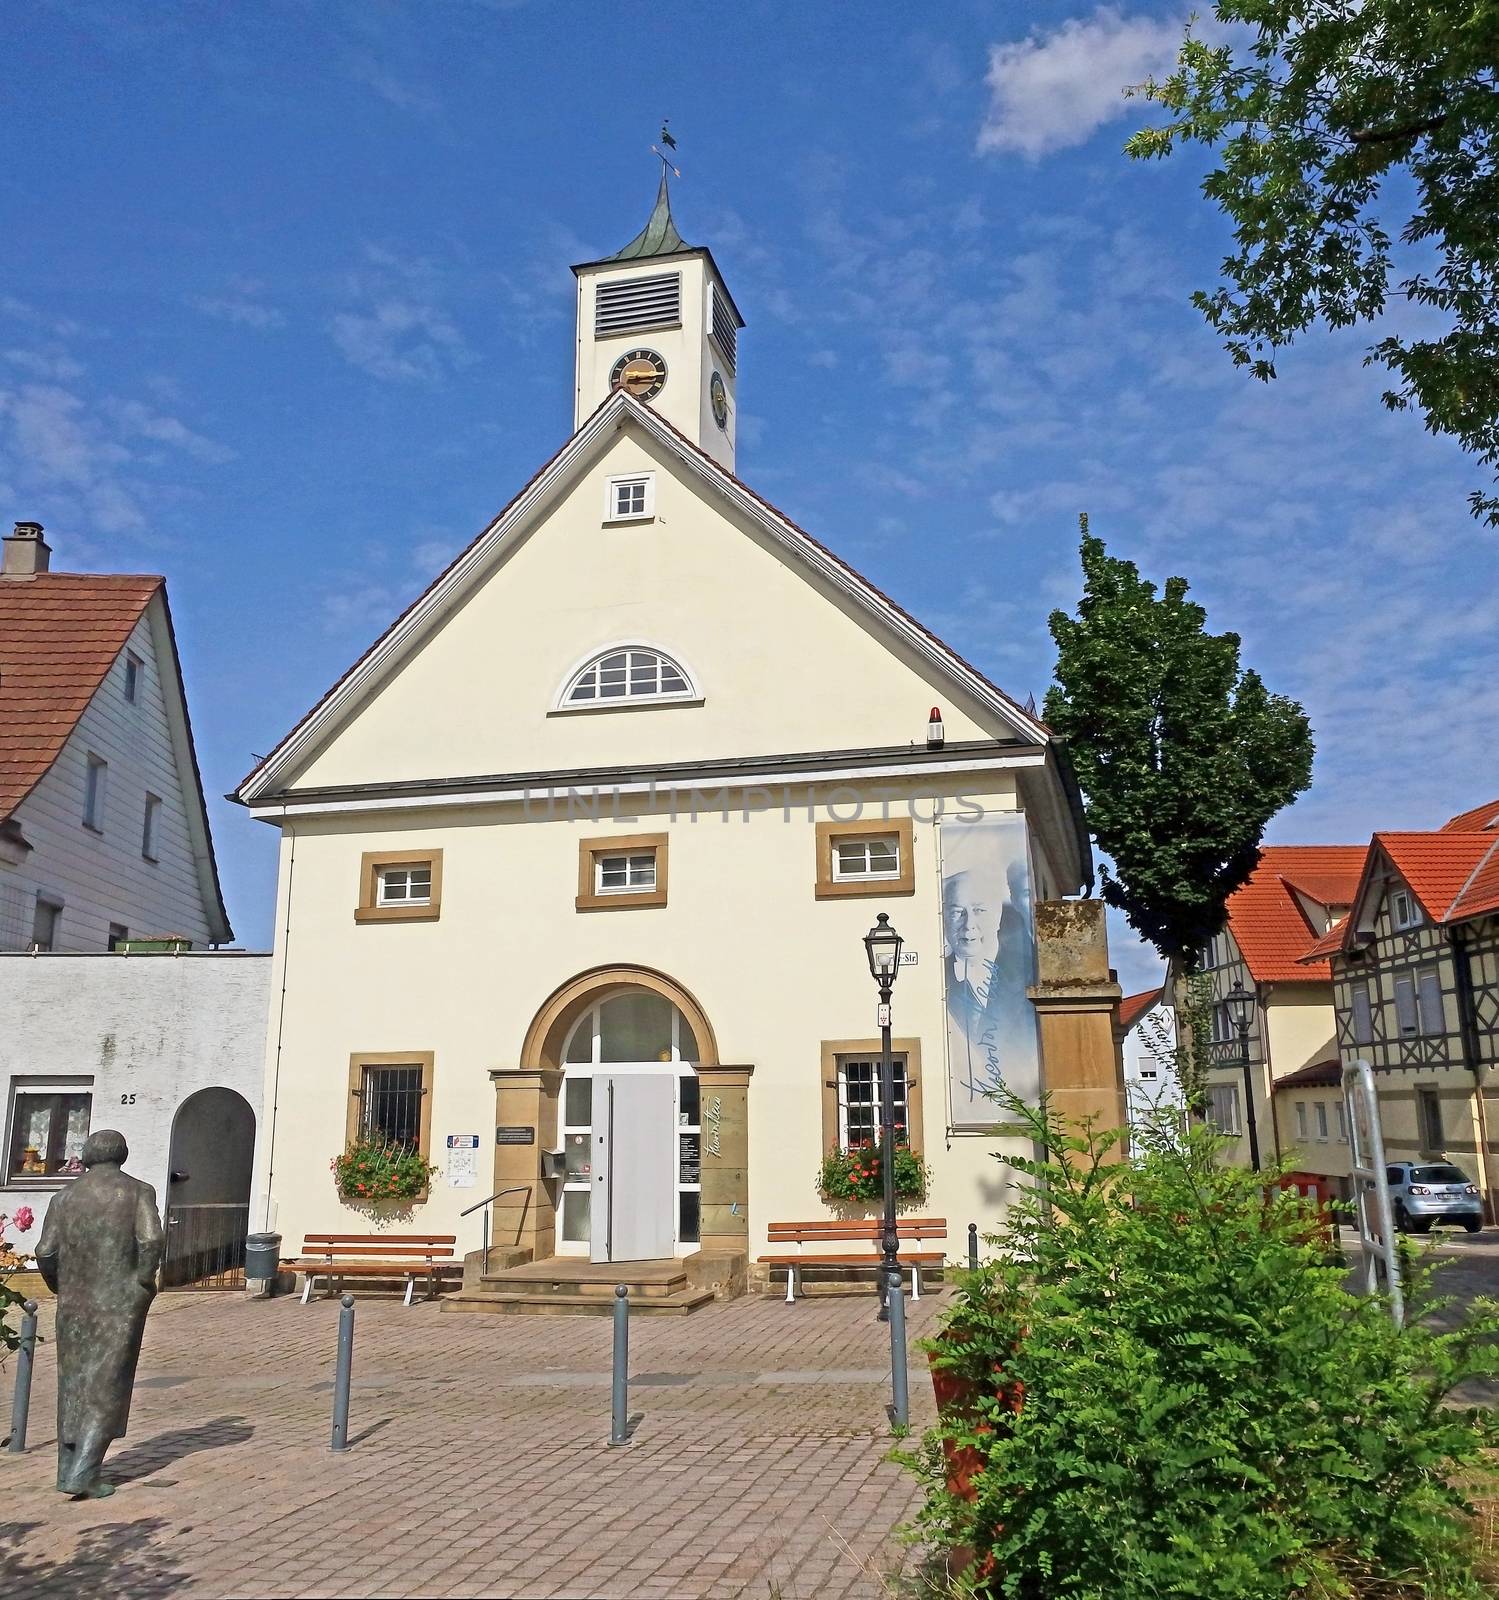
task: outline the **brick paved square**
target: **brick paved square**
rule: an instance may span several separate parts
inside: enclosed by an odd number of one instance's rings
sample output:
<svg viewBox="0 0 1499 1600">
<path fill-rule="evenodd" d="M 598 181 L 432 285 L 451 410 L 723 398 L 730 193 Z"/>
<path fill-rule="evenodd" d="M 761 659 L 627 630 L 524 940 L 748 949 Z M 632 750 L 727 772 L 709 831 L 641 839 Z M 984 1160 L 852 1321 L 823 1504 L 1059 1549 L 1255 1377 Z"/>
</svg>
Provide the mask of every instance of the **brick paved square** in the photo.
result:
<svg viewBox="0 0 1499 1600">
<path fill-rule="evenodd" d="M 27 1454 L 0 1457 L 0 1592 L 50 1600 L 96 1589 L 114 1597 L 491 1596 L 506 1600 L 613 1596 L 766 1597 L 777 1584 L 783 1600 L 884 1596 L 902 1558 L 890 1531 L 916 1509 L 915 1486 L 887 1460 L 888 1337 L 871 1297 L 805 1300 L 790 1308 L 774 1297 L 715 1304 L 687 1319 L 637 1318 L 631 1328 L 631 1373 L 660 1380 L 631 1386 L 632 1445 L 608 1450 L 610 1323 L 597 1318 L 441 1316 L 436 1305 L 359 1300 L 348 1453 L 328 1451 L 337 1302 L 248 1302 L 235 1294 L 162 1295 L 149 1317 L 128 1438 L 115 1444 L 105 1466 L 118 1491 L 105 1501 L 73 1503 L 55 1492 L 55 1389 L 49 1315 L 44 1309 Z M 913 1426 L 925 1426 L 933 1406 L 920 1352 L 912 1360 Z M 933 1326 L 938 1301 L 929 1297 L 910 1307 L 912 1342 Z"/>
</svg>

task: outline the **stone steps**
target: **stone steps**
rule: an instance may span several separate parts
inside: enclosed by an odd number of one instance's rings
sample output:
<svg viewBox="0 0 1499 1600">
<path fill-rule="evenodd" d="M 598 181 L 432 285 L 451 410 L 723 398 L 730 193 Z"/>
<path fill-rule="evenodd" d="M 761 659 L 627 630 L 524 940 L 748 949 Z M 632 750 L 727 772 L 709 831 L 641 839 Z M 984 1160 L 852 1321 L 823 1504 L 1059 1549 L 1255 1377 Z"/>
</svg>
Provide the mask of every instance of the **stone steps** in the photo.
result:
<svg viewBox="0 0 1499 1600">
<path fill-rule="evenodd" d="M 440 1306 L 444 1313 L 507 1315 L 548 1315 L 610 1317 L 613 1311 L 612 1289 L 608 1296 L 551 1292 L 540 1285 L 530 1290 L 486 1288 L 478 1291 L 465 1291 L 444 1298 Z M 715 1297 L 711 1289 L 684 1288 L 669 1293 L 630 1297 L 631 1318 L 644 1315 L 686 1315 L 713 1301 Z"/>
</svg>

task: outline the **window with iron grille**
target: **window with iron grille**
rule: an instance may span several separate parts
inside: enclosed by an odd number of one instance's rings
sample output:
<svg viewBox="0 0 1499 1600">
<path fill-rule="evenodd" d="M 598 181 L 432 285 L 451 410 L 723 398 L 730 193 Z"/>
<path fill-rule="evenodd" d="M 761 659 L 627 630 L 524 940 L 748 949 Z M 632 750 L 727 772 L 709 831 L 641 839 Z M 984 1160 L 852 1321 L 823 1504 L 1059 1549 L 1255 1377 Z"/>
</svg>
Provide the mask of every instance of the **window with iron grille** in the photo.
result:
<svg viewBox="0 0 1499 1600">
<path fill-rule="evenodd" d="M 715 284 L 712 289 L 712 336 L 721 353 L 727 370 L 731 376 L 735 374 L 737 361 L 737 326 L 735 317 Z"/>
<path fill-rule="evenodd" d="M 430 863 L 414 863 L 407 865 L 394 865 L 377 869 L 377 906 L 430 905 L 432 882 L 432 869 Z"/>
<path fill-rule="evenodd" d="M 601 894 L 639 892 L 656 888 L 656 852 L 652 851 L 595 856 L 596 892 Z"/>
<path fill-rule="evenodd" d="M 882 1107 L 880 1058 L 857 1057 L 838 1059 L 838 1094 L 839 1144 L 846 1148 L 865 1142 L 877 1142 L 880 1136 Z M 905 1143 L 908 1124 L 908 1088 L 905 1056 L 899 1054 L 892 1059 L 893 1096 L 892 1109 L 897 1143 Z"/>
<path fill-rule="evenodd" d="M 420 1148 L 421 1116 L 423 1093 L 423 1069 L 419 1064 L 403 1065 L 366 1065 L 363 1069 L 360 1093 L 359 1133 L 362 1138 L 389 1146 L 399 1146 L 415 1152 Z"/>
<path fill-rule="evenodd" d="M 643 277 L 630 277 L 598 282 L 595 293 L 595 337 L 602 338 L 628 332 L 681 325 L 681 274 L 674 272 Z"/>
</svg>

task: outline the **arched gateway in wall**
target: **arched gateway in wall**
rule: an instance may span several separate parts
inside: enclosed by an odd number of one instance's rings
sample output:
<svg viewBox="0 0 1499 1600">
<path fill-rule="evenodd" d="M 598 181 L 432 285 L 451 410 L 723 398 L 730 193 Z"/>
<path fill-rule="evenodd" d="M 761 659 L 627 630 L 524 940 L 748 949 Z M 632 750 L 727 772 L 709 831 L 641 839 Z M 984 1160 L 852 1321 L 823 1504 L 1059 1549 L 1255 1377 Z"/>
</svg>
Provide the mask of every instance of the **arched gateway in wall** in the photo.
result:
<svg viewBox="0 0 1499 1600">
<path fill-rule="evenodd" d="M 697 1252 L 744 1251 L 748 1224 L 747 1089 L 752 1066 L 722 1064 L 711 1022 L 693 995 L 667 975 L 644 967 L 610 966 L 581 973 L 558 988 L 538 1010 L 526 1034 L 519 1068 L 497 1070 L 495 1187 L 523 1190 L 496 1201 L 494 1239 L 531 1249 L 537 1259 L 556 1254 L 605 1262 L 659 1259 Z"/>
</svg>

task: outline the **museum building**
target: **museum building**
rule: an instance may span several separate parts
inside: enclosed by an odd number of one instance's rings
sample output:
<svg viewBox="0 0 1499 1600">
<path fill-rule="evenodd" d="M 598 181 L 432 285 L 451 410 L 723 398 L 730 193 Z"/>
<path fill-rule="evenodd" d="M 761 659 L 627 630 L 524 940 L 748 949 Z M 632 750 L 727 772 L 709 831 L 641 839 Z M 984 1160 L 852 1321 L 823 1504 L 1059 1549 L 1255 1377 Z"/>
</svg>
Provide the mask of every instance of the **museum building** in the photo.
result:
<svg viewBox="0 0 1499 1600">
<path fill-rule="evenodd" d="M 1055 1090 L 1068 1110 L 1123 1121 L 1113 985 L 1098 902 L 1069 900 L 1091 884 L 1090 846 L 1075 782 L 1048 727 L 734 475 L 742 317 L 711 252 L 680 238 L 664 180 L 646 229 L 614 256 L 577 265 L 575 432 L 566 444 L 253 770 L 234 796 L 282 834 L 255 1225 L 279 1230 L 289 1256 L 309 1231 L 416 1230 L 457 1234 L 460 1254 L 490 1243 L 495 1263 L 719 1260 L 737 1288 L 779 1221 L 877 1213 L 874 1205 L 828 1197 L 828 1172 L 875 1135 L 881 1115 L 877 999 L 861 940 L 882 911 L 905 939 L 894 999 L 894 1115 L 919 1170 L 902 1209 L 947 1220 L 946 1256 L 962 1255 L 968 1222 L 994 1226 L 1009 1188 L 992 1089 Z M 425 1188 L 400 1205 L 339 1192 L 329 1166 L 357 1144 L 414 1150 L 433 1168 Z"/>
</svg>

